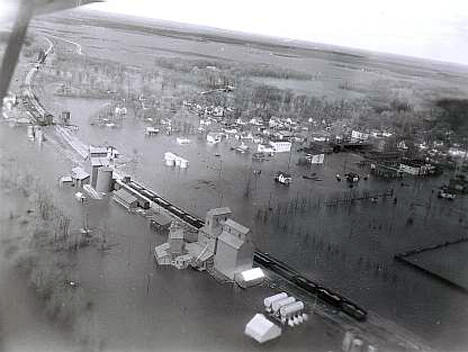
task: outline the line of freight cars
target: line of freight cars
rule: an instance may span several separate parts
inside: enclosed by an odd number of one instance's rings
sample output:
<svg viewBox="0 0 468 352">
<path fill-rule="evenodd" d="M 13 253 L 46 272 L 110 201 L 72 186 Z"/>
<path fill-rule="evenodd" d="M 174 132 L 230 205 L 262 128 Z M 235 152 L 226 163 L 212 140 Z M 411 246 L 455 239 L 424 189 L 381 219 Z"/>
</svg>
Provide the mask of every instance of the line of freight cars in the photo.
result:
<svg viewBox="0 0 468 352">
<path fill-rule="evenodd" d="M 196 218 L 185 211 L 173 205 L 158 195 L 154 192 L 146 188 L 140 184 L 134 181 L 130 181 L 127 185 L 131 188 L 137 192 L 155 203 L 183 220 L 198 229 L 204 226 L 204 222 L 200 219 Z"/>
<path fill-rule="evenodd" d="M 364 321 L 367 317 L 367 312 L 346 298 L 326 288 L 320 286 L 308 279 L 302 276 L 296 271 L 284 263 L 274 258 L 270 255 L 261 251 L 256 250 L 254 254 L 254 260 L 263 266 L 270 269 L 308 293 L 317 295 L 318 298 L 326 302 L 339 309 L 350 316 L 359 321 Z M 172 205 L 154 192 L 144 187 L 135 181 L 130 181 L 128 186 L 170 212 L 198 229 L 204 226 L 204 221 L 194 217 L 186 212 Z"/>
<path fill-rule="evenodd" d="M 346 298 L 326 288 L 320 286 L 314 282 L 300 275 L 293 269 L 288 266 L 284 263 L 274 258 L 269 255 L 256 249 L 254 257 L 255 261 L 280 275 L 294 284 L 306 292 L 314 294 L 320 299 L 339 309 L 350 316 L 359 321 L 364 321 L 367 317 L 367 312 Z"/>
</svg>

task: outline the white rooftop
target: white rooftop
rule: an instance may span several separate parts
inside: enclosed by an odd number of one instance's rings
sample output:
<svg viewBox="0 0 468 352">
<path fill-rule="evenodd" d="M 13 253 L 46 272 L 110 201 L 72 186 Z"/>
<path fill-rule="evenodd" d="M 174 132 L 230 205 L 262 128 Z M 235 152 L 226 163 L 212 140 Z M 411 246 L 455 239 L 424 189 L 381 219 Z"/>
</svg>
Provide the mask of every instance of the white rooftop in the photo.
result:
<svg viewBox="0 0 468 352">
<path fill-rule="evenodd" d="M 234 229 L 240 233 L 243 234 L 247 234 L 250 230 L 250 229 L 242 225 L 231 219 L 229 219 L 223 224 L 226 226 L 228 226 Z"/>
<path fill-rule="evenodd" d="M 80 167 L 76 167 L 72 169 L 72 176 L 74 179 L 83 180 L 89 177 L 91 175 L 82 168 Z"/>
<path fill-rule="evenodd" d="M 245 334 L 250 337 L 261 343 L 277 338 L 281 335 L 281 328 L 276 325 L 270 321 L 262 314 L 256 314 L 247 324 L 245 328 Z"/>
</svg>

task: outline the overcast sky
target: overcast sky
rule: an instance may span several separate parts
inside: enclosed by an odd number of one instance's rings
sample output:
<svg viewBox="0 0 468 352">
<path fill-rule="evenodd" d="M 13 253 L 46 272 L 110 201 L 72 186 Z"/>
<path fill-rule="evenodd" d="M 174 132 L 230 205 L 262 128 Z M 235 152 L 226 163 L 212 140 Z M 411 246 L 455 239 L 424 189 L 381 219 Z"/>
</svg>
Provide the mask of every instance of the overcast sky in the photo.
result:
<svg viewBox="0 0 468 352">
<path fill-rule="evenodd" d="M 170 0 L 163 1 L 150 0 L 107 0 L 107 2 L 88 6 L 92 8 L 107 11 L 221 28 L 309 41 L 359 48 L 468 64 L 468 0 L 327 0 L 323 1 L 303 0 L 289 0 L 285 1 L 265 0 Z"/>
</svg>

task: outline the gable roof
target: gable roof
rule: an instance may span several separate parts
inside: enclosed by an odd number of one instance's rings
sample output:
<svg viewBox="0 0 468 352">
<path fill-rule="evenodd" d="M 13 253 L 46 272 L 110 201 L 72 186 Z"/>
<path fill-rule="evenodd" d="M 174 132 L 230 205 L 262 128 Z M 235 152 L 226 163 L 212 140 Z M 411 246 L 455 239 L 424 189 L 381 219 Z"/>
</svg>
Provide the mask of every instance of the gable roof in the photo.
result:
<svg viewBox="0 0 468 352">
<path fill-rule="evenodd" d="M 245 235 L 246 234 L 251 231 L 250 230 L 250 229 L 242 225 L 231 219 L 229 219 L 223 224 L 226 226 L 228 226 L 240 233 Z"/>
<path fill-rule="evenodd" d="M 218 241 L 220 241 L 235 249 L 240 249 L 245 242 L 236 236 L 235 236 L 224 231 L 223 231 L 221 235 L 218 237 Z"/>
<path fill-rule="evenodd" d="M 83 168 L 79 167 L 76 167 L 72 169 L 72 177 L 79 180 L 83 180 L 91 176 L 90 175 L 90 174 L 86 172 Z"/>
<path fill-rule="evenodd" d="M 108 163 L 108 159 L 104 157 L 91 157 L 90 159 L 92 167 L 93 166 L 100 166 L 107 165 Z"/>
<path fill-rule="evenodd" d="M 219 208 L 216 208 L 212 209 L 207 212 L 207 215 L 212 215 L 216 216 L 221 215 L 227 215 L 232 213 L 231 209 L 228 207 L 223 207 Z"/>
<path fill-rule="evenodd" d="M 128 203 L 129 204 L 139 200 L 138 199 L 129 193 L 123 188 L 116 191 L 114 191 L 114 195 Z"/>
</svg>

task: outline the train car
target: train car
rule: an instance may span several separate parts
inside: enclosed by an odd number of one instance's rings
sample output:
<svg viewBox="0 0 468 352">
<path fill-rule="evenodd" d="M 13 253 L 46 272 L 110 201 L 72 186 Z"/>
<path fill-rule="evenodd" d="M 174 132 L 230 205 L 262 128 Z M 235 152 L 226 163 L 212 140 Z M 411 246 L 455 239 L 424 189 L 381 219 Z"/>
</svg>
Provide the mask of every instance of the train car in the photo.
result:
<svg viewBox="0 0 468 352">
<path fill-rule="evenodd" d="M 333 292 L 322 287 L 318 287 L 317 290 L 317 297 L 330 304 L 338 308 L 341 308 L 342 298 L 338 295 Z"/>
<path fill-rule="evenodd" d="M 196 219 L 195 219 L 189 215 L 188 214 L 184 214 L 182 217 L 184 221 L 185 221 L 191 225 L 196 227 L 197 223 Z"/>
<path fill-rule="evenodd" d="M 316 293 L 319 286 L 312 281 L 304 277 L 298 275 L 291 277 L 291 282 L 292 282 L 299 287 L 304 290 L 311 293 Z"/>
<path fill-rule="evenodd" d="M 176 215 L 180 217 L 181 217 L 186 214 L 185 213 L 174 206 L 170 205 L 167 209 Z"/>
<path fill-rule="evenodd" d="M 267 256 L 262 252 L 257 250 L 254 254 L 254 260 L 265 267 L 270 268 L 273 266 L 273 261 Z"/>
<path fill-rule="evenodd" d="M 144 190 L 145 189 L 141 186 L 137 184 L 133 181 L 131 181 L 128 185 L 132 188 L 138 191 Z"/>
<path fill-rule="evenodd" d="M 145 189 L 145 190 L 152 198 L 156 198 L 157 196 L 157 194 L 149 189 Z"/>
<path fill-rule="evenodd" d="M 171 205 L 163 199 L 159 197 L 157 197 L 153 200 L 160 205 L 165 206 L 163 207 L 167 207 Z"/>
<path fill-rule="evenodd" d="M 155 198 L 151 193 L 144 189 L 142 190 L 140 190 L 139 193 L 151 200 L 154 201 L 154 197 Z"/>
<path fill-rule="evenodd" d="M 341 308 L 343 312 L 344 312 L 355 319 L 359 321 L 365 321 L 367 317 L 367 312 L 359 307 L 353 303 L 345 300 L 344 299 L 341 303 Z"/>
<path fill-rule="evenodd" d="M 185 214 L 184 218 L 188 221 L 190 221 L 195 223 L 200 219 L 197 219 L 192 216 L 188 214 Z"/>
<path fill-rule="evenodd" d="M 204 226 L 204 222 L 199 219 L 198 219 L 194 217 L 189 214 L 185 214 L 184 216 L 184 220 L 191 224 L 191 225 L 195 227 L 200 228 Z"/>
<path fill-rule="evenodd" d="M 199 229 L 203 227 L 205 224 L 203 221 L 199 220 L 197 220 L 195 224 L 193 225 Z"/>
</svg>

